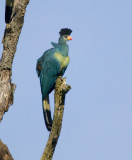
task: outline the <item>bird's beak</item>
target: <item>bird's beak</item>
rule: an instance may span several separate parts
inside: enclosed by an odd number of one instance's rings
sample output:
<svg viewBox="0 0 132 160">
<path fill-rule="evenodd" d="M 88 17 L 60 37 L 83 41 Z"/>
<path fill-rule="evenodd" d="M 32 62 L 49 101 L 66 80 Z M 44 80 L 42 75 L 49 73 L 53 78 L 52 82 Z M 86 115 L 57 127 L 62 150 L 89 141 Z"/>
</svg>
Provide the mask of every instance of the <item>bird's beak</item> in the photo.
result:
<svg viewBox="0 0 132 160">
<path fill-rule="evenodd" d="M 69 40 L 72 40 L 72 37 L 70 36 L 69 35 L 67 39 Z"/>
</svg>

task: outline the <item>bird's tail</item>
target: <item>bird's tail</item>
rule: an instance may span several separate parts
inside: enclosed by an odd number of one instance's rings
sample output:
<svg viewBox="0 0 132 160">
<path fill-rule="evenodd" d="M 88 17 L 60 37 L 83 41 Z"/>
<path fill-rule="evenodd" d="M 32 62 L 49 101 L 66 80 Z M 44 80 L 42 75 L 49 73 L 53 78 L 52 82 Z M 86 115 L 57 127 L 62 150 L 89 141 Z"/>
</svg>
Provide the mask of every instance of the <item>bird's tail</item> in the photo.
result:
<svg viewBox="0 0 132 160">
<path fill-rule="evenodd" d="M 49 95 L 47 95 L 45 99 L 43 101 L 43 111 L 45 123 L 48 131 L 51 131 L 52 125 L 52 121 L 50 108 L 49 101 Z"/>
</svg>

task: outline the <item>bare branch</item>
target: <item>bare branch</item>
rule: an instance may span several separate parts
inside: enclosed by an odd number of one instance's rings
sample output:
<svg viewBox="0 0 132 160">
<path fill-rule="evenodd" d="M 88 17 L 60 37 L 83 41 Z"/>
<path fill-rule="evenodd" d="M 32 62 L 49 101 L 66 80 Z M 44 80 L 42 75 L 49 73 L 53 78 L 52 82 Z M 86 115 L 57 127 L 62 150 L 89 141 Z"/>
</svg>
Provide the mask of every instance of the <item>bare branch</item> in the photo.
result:
<svg viewBox="0 0 132 160">
<path fill-rule="evenodd" d="M 24 17 L 26 10 L 26 8 L 29 2 L 29 0 L 16 0 L 14 4 L 12 16 L 10 23 L 6 25 L 5 31 L 2 43 L 3 43 L 3 50 L 2 57 L 0 61 L 0 120 L 1 122 L 4 113 L 8 110 L 10 106 L 13 102 L 14 92 L 16 87 L 15 84 L 11 83 L 12 67 L 12 65 L 19 37 L 24 21 Z"/>
<path fill-rule="evenodd" d="M 66 79 L 64 79 L 61 77 L 60 77 L 56 80 L 55 91 L 55 104 L 54 115 L 52 127 L 49 137 L 47 144 L 44 150 L 43 154 L 41 158 L 41 160 L 51 160 L 53 156 L 53 155 L 56 145 L 57 144 L 61 129 L 63 116 L 64 109 L 65 95 L 71 88 L 72 87 L 66 84 Z"/>
<path fill-rule="evenodd" d="M 6 25 L 5 31 L 2 43 L 3 43 L 3 50 L 2 57 L 0 61 L 0 121 L 2 120 L 3 116 L 4 113 L 8 111 L 9 107 L 13 104 L 14 93 L 16 86 L 15 84 L 11 83 L 12 67 L 12 65 L 19 37 L 24 21 L 24 17 L 26 9 L 27 4 L 28 6 L 29 0 L 15 0 L 15 3 L 13 9 L 12 18 L 10 19 L 10 23 Z M 0 160 L 13 160 L 13 159 L 6 145 L 2 143 L 1 139 L 0 142 Z"/>
<path fill-rule="evenodd" d="M 13 160 L 12 156 L 9 151 L 7 146 L 5 144 L 4 145 L 0 139 L 0 160 Z"/>
</svg>

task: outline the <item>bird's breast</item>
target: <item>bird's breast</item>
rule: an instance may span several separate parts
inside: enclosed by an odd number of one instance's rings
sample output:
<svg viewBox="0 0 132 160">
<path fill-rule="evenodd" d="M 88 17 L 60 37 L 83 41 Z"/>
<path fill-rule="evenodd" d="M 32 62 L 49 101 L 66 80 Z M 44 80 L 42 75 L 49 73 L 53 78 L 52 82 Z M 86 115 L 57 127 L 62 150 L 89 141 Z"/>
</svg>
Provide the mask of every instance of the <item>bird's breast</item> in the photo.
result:
<svg viewBox="0 0 132 160">
<path fill-rule="evenodd" d="M 69 56 L 64 56 L 60 53 L 59 52 L 55 52 L 55 55 L 54 53 L 56 60 L 60 63 L 61 67 L 61 70 L 66 67 L 68 66 L 70 60 Z"/>
</svg>

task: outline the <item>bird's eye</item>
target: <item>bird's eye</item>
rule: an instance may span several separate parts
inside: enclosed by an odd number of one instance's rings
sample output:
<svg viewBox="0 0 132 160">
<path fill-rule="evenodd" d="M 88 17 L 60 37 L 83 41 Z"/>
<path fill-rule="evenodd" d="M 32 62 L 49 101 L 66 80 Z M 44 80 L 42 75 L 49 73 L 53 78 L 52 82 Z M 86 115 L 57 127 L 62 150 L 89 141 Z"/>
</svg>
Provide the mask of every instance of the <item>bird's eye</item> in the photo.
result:
<svg viewBox="0 0 132 160">
<path fill-rule="evenodd" d="M 63 37 L 67 39 L 67 36 L 65 36 Z"/>
</svg>

